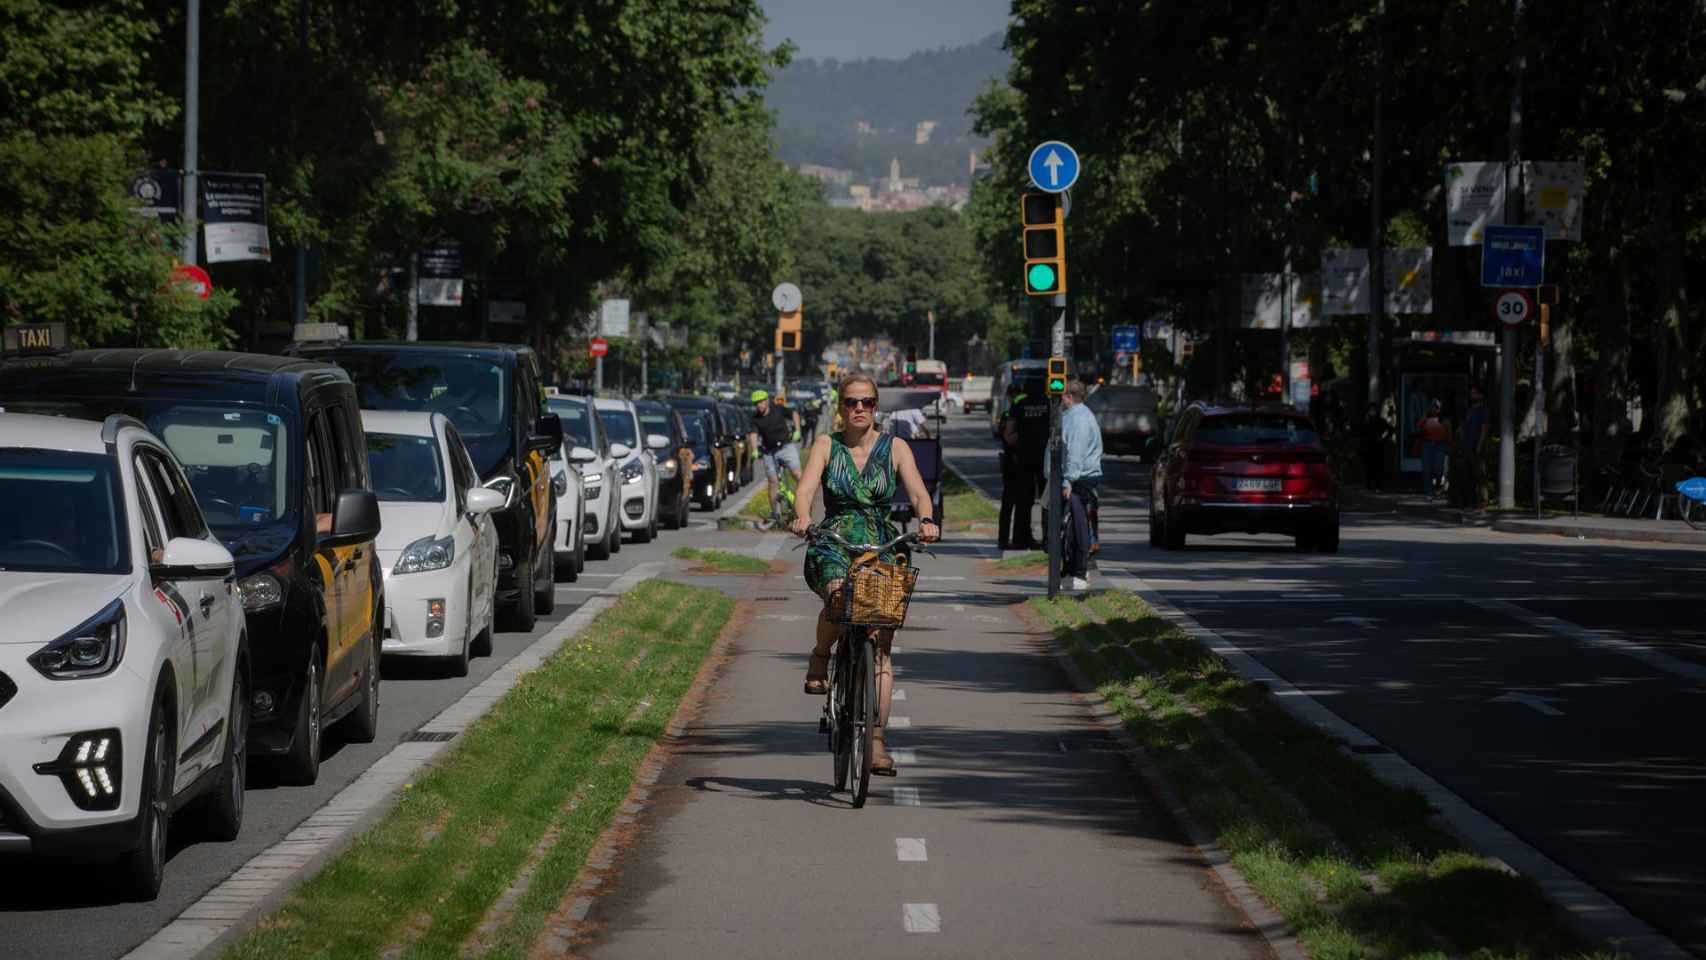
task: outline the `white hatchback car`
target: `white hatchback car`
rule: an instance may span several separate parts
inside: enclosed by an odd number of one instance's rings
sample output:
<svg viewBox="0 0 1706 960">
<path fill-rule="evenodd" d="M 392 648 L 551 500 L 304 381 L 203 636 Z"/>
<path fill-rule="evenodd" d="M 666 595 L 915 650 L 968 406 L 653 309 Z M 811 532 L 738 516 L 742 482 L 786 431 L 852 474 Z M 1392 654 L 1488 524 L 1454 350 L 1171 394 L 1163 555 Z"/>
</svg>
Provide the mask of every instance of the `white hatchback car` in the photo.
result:
<svg viewBox="0 0 1706 960">
<path fill-rule="evenodd" d="M 376 547 L 384 577 L 385 625 L 382 652 L 387 655 L 441 658 L 452 676 L 466 676 L 471 654 L 489 655 L 495 623 L 498 535 L 490 514 L 504 506 L 504 494 L 481 485 L 470 457 L 450 420 L 443 413 L 362 411 L 373 490 L 378 500 L 382 524 Z"/>
<path fill-rule="evenodd" d="M 581 472 L 583 483 L 583 506 L 580 531 L 587 558 L 602 560 L 619 551 L 621 544 L 621 525 L 615 521 L 618 483 L 617 459 L 612 456 L 610 439 L 590 397 L 577 395 L 548 396 L 549 411 L 557 414 L 563 429 L 568 464 Z M 568 551 L 565 546 L 558 546 L 560 560 Z"/>
<path fill-rule="evenodd" d="M 654 450 L 668 449 L 668 437 L 644 434 L 635 406 L 628 400 L 599 398 L 594 403 L 611 441 L 610 455 L 616 462 L 620 485 L 618 514 L 622 530 L 632 533 L 636 543 L 646 543 L 655 538 L 659 527 L 657 462 Z"/>
<path fill-rule="evenodd" d="M 248 662 L 242 605 L 235 591 L 232 555 L 209 531 L 177 459 L 141 422 L 116 414 L 103 423 L 0 412 L 0 560 L 0 606 L 9 627 L 0 634 L 0 853 L 122 858 L 123 880 L 134 897 L 152 901 L 161 887 L 171 815 L 199 797 L 205 834 L 234 840 L 242 824 L 248 717 Z"/>
</svg>

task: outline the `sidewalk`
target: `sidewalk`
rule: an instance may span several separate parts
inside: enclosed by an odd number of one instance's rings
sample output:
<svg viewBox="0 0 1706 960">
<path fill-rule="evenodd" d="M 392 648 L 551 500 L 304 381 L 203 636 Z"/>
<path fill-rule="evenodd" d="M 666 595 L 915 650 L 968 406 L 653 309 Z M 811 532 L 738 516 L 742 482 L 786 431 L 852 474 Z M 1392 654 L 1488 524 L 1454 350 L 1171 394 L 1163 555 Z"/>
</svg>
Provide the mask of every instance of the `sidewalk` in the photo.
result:
<svg viewBox="0 0 1706 960">
<path fill-rule="evenodd" d="M 1045 641 L 1011 608 L 1035 580 L 986 575 L 993 542 L 960 540 L 919 561 L 924 573 L 896 649 L 896 686 L 889 738 L 902 772 L 895 779 L 875 778 L 868 806 L 857 811 L 828 789 L 832 762 L 816 723 L 822 699 L 802 696 L 800 688 L 819 600 L 807 591 L 796 565 L 755 585 L 755 613 L 655 787 L 632 845 L 617 858 L 614 877 L 589 906 L 578 953 L 596 958 L 710 955 L 787 958 L 831 955 L 1029 957 L 1058 954 L 1223 957 L 1267 956 L 1265 941 L 1232 906 L 1203 861 L 1077 699 Z"/>
<path fill-rule="evenodd" d="M 1596 514 L 1569 515 L 1563 514 L 1538 519 L 1508 515 L 1499 517 L 1492 522 L 1492 529 L 1499 532 L 1525 534 L 1546 534 L 1583 539 L 1682 544 L 1706 548 L 1706 531 L 1696 531 L 1679 520 L 1660 520 L 1636 518 L 1608 517 Z"/>
</svg>

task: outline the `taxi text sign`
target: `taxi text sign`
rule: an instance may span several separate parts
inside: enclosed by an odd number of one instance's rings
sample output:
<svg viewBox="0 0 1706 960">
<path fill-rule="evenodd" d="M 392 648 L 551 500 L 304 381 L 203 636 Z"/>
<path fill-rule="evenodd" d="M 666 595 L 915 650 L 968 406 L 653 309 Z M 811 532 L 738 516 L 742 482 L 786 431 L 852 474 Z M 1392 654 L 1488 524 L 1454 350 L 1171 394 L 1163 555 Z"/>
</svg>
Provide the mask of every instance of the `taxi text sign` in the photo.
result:
<svg viewBox="0 0 1706 960">
<path fill-rule="evenodd" d="M 68 345 L 67 325 L 63 322 L 15 323 L 4 328 L 3 341 L 4 351 L 10 353 L 24 353 L 65 349 Z"/>
<path fill-rule="evenodd" d="M 1513 288 L 1536 288 L 1544 283 L 1544 266 L 1545 229 L 1538 226 L 1507 226 L 1488 226 L 1484 233 L 1482 265 L 1482 285 L 1488 287 Z"/>
</svg>

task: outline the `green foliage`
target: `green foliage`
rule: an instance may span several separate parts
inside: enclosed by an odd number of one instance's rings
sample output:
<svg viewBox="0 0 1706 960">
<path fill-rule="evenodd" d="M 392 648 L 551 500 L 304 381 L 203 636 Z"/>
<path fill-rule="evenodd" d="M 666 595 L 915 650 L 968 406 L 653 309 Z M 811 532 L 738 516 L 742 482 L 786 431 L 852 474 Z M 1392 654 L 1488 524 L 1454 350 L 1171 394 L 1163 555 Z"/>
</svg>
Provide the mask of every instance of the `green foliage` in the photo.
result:
<svg viewBox="0 0 1706 960">
<path fill-rule="evenodd" d="M 42 135 L 114 133 L 134 138 L 147 126 L 162 123 L 177 115 L 175 104 L 160 97 L 149 74 L 149 52 L 158 40 L 158 26 L 143 16 L 141 0 L 109 0 L 68 9 L 66 5 L 35 0 L 0 0 L 0 119 L 0 135 L 27 131 Z"/>
</svg>

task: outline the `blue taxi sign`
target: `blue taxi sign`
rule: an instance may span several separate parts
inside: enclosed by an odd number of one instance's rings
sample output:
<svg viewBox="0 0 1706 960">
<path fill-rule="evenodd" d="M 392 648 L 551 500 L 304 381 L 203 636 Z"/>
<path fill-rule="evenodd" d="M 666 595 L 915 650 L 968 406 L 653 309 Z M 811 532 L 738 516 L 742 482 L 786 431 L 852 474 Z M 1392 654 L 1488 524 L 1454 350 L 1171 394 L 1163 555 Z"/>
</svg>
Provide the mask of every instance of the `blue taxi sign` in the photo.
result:
<svg viewBox="0 0 1706 960">
<path fill-rule="evenodd" d="M 1028 169 L 1030 178 L 1039 189 L 1054 193 L 1064 192 L 1074 185 L 1079 176 L 1081 168 L 1079 157 L 1075 150 L 1064 142 L 1050 140 L 1040 144 L 1029 154 Z"/>
</svg>

